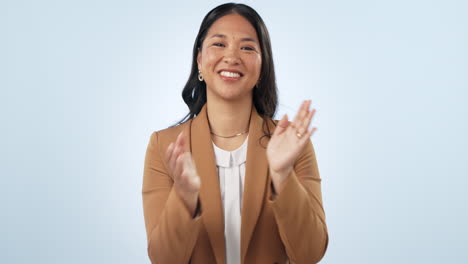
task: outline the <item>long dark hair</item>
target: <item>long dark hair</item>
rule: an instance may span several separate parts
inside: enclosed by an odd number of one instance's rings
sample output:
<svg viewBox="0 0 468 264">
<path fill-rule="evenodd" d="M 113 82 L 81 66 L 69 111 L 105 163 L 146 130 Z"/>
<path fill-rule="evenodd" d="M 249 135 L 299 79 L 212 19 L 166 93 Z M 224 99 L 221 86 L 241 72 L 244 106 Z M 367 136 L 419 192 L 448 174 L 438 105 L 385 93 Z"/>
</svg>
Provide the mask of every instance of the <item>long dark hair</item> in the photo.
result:
<svg viewBox="0 0 468 264">
<path fill-rule="evenodd" d="M 206 91 L 206 83 L 198 81 L 198 71 L 197 58 L 198 52 L 202 50 L 202 45 L 207 33 L 214 22 L 225 15 L 234 14 L 240 15 L 249 21 L 255 29 L 260 43 L 262 61 L 260 77 L 259 81 L 253 91 L 253 103 L 259 115 L 264 119 L 272 119 L 276 112 L 278 101 L 276 80 L 269 33 L 260 15 L 252 8 L 244 4 L 227 3 L 216 7 L 209 12 L 204 18 L 201 25 L 193 47 L 193 51 L 191 72 L 186 84 L 182 92 L 182 96 L 189 109 L 189 113 L 180 121 L 176 125 L 180 124 L 193 118 L 198 114 L 207 100 Z M 266 135 L 271 136 L 269 130 Z M 266 126 L 267 131 L 269 126 Z"/>
</svg>

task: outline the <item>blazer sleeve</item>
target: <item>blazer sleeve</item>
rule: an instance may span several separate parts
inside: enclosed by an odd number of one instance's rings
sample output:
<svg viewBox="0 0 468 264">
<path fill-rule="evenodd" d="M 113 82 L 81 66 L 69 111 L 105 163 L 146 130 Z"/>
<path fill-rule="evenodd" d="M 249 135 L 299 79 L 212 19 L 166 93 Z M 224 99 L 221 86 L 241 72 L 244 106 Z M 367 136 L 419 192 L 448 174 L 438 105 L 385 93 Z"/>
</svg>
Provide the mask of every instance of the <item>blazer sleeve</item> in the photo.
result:
<svg viewBox="0 0 468 264">
<path fill-rule="evenodd" d="M 268 201 L 273 209 L 281 239 L 285 247 L 287 255 L 291 261 L 298 264 L 313 263 L 319 262 L 325 254 L 328 244 L 328 233 L 325 218 L 324 210 L 322 205 L 321 184 L 319 173 L 314 150 L 311 142 L 309 138 L 309 143 L 305 146 L 303 151 L 294 165 L 294 169 L 285 181 L 281 193 L 273 200 Z"/>
<path fill-rule="evenodd" d="M 177 193 L 173 187 L 173 179 L 167 172 L 166 166 L 163 160 L 164 152 L 159 141 L 159 137 L 158 132 L 153 132 L 148 145 L 144 165 L 144 171 L 142 193 L 143 206 L 148 246 L 148 255 L 152 263 L 165 263 L 184 264 L 188 263 L 197 239 L 202 223 L 201 219 L 202 215 L 193 218 Z"/>
</svg>

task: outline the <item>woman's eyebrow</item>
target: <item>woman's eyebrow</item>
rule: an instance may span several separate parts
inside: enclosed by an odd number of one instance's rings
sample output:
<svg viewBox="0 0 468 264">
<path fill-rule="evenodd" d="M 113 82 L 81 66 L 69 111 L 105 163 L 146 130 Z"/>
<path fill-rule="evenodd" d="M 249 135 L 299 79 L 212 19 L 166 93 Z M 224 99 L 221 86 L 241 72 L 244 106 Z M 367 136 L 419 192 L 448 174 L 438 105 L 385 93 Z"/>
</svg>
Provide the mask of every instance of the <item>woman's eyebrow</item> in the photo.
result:
<svg viewBox="0 0 468 264">
<path fill-rule="evenodd" d="M 217 33 L 218 34 L 214 34 L 209 38 L 221 38 L 225 39 L 226 37 L 226 35 Z M 246 37 L 247 38 L 242 38 L 241 41 L 245 41 L 257 43 L 257 42 L 254 38 Z"/>
</svg>

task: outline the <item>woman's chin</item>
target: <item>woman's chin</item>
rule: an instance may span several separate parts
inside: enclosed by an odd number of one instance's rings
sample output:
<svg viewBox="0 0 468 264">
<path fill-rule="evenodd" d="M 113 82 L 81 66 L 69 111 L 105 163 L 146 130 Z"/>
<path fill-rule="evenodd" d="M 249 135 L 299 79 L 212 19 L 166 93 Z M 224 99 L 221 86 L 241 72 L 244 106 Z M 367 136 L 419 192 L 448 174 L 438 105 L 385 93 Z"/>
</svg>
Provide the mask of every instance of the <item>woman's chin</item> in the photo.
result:
<svg viewBox="0 0 468 264">
<path fill-rule="evenodd" d="M 245 91 L 225 88 L 219 90 L 215 93 L 218 98 L 225 101 L 230 101 L 230 102 L 234 101 L 238 101 L 245 100 L 248 96 L 249 98 L 249 91 Z"/>
</svg>

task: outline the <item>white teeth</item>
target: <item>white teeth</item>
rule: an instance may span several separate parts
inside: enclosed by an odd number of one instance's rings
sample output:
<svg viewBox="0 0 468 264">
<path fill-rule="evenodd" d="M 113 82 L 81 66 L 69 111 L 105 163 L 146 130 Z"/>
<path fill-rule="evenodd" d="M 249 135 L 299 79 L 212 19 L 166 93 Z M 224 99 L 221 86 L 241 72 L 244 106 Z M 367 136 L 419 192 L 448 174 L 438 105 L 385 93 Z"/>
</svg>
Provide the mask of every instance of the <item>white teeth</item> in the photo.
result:
<svg viewBox="0 0 468 264">
<path fill-rule="evenodd" d="M 227 77 L 237 78 L 241 76 L 239 75 L 241 74 L 237 73 L 225 71 L 220 72 L 221 75 Z"/>
</svg>

